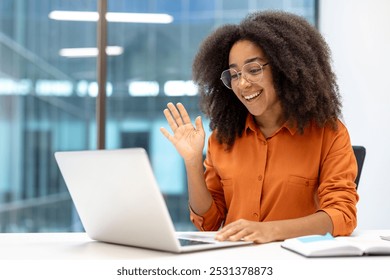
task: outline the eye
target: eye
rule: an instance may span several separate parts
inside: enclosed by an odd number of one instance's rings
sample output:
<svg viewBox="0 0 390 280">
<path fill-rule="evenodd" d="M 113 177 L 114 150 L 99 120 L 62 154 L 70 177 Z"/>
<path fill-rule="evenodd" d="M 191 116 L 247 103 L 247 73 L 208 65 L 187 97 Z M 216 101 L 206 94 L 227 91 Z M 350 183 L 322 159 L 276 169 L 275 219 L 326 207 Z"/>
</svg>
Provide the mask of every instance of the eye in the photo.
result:
<svg viewBox="0 0 390 280">
<path fill-rule="evenodd" d="M 230 76 L 231 80 L 237 80 L 239 78 L 239 74 L 234 70 L 231 70 L 230 72 Z"/>
<path fill-rule="evenodd" d="M 258 67 L 251 67 L 248 71 L 249 74 L 253 75 L 257 75 L 261 73 L 262 72 L 262 68 Z"/>
</svg>

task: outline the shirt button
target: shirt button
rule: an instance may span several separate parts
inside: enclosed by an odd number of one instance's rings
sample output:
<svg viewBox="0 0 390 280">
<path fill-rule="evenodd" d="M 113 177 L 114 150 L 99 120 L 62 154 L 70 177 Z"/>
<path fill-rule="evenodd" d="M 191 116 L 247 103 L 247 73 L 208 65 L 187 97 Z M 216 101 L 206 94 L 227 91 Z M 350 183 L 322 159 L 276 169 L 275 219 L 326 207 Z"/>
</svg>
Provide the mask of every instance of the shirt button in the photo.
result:
<svg viewBox="0 0 390 280">
<path fill-rule="evenodd" d="M 262 175 L 259 175 L 258 178 L 259 182 L 260 181 L 263 179 Z"/>
<path fill-rule="evenodd" d="M 253 217 L 255 218 L 258 218 L 258 213 L 253 213 Z"/>
</svg>

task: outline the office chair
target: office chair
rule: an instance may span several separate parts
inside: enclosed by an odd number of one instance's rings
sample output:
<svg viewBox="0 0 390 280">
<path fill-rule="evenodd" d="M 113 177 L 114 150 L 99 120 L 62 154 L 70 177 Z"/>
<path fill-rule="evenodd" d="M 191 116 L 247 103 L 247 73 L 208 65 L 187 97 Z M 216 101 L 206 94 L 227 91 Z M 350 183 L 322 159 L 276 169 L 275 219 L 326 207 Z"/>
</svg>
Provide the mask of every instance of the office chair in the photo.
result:
<svg viewBox="0 0 390 280">
<path fill-rule="evenodd" d="M 357 176 L 355 181 L 357 190 L 358 186 L 362 170 L 365 158 L 366 152 L 366 150 L 364 146 L 352 146 L 357 161 L 358 167 L 358 169 Z"/>
</svg>

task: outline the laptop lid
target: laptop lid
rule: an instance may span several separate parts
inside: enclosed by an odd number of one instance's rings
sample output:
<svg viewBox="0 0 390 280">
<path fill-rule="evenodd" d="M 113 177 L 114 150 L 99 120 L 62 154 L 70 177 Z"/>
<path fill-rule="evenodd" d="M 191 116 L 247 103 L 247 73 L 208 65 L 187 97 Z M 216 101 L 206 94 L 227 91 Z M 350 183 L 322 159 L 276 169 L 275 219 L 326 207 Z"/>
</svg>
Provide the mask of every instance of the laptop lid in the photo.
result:
<svg viewBox="0 0 390 280">
<path fill-rule="evenodd" d="M 175 229 L 164 200 L 154 176 L 150 162 L 145 150 L 141 148 L 131 148 L 129 149 L 74 151 L 56 152 L 55 157 L 79 216 L 86 232 L 92 239 L 106 242 L 152 249 L 175 252 L 210 249 L 220 247 L 243 245 L 243 242 L 218 242 L 209 237 L 207 241 L 201 234 L 201 244 L 193 243 L 189 246 L 181 246 L 176 234 Z M 185 238 L 182 233 L 180 238 Z"/>
</svg>

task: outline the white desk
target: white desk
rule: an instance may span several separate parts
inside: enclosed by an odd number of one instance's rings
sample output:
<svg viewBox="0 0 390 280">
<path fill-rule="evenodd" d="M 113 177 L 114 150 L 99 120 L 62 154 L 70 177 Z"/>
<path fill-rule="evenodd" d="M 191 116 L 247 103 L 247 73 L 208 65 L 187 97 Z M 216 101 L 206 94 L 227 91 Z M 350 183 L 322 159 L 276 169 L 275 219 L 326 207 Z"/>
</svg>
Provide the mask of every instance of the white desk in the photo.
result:
<svg viewBox="0 0 390 280">
<path fill-rule="evenodd" d="M 288 259 L 300 257 L 293 253 L 280 248 L 280 242 L 260 245 L 250 245 L 241 247 L 220 249 L 179 254 L 125 246 L 94 241 L 89 238 L 85 233 L 18 233 L 14 234 L 0 234 L 0 259 L 14 260 L 23 259 L 39 260 L 50 259 L 62 259 L 97 260 L 101 259 L 108 260 L 141 260 L 158 258 L 177 259 L 192 259 L 196 258 L 205 259 L 243 259 Z"/>
<path fill-rule="evenodd" d="M 95 279 L 179 279 L 183 280 L 198 279 L 258 279 L 352 279 L 356 277 L 375 279 L 390 279 L 389 267 L 390 263 L 390 256 L 339 257 L 335 258 L 306 258 L 282 248 L 279 242 L 257 245 L 212 250 L 181 254 L 170 253 L 93 241 L 84 233 L 0 233 L 0 278 L 9 280 L 18 279 Z M 119 275 L 118 270 L 140 268 L 145 269 L 157 267 L 162 269 L 179 268 L 195 268 L 202 272 L 201 276 L 176 276 L 172 278 L 164 276 L 149 276 Z M 238 267 L 271 267 L 274 275 L 233 275 L 221 276 L 209 275 L 216 267 L 224 269 L 229 268 L 234 270 Z M 376 238 L 380 235 L 390 235 L 390 230 L 373 230 L 369 231 L 357 231 L 353 235 L 368 238 Z"/>
<path fill-rule="evenodd" d="M 89 238 L 85 233 L 0 233 L 0 260 L 134 260 L 163 259 L 171 259 L 230 260 L 297 260 L 306 258 L 294 253 L 280 247 L 280 242 L 274 242 L 266 244 L 244 246 L 240 247 L 220 249 L 180 254 L 137 248 L 94 241 Z M 357 231 L 352 236 L 376 237 L 383 235 L 390 235 L 390 230 L 372 230 L 368 231 Z M 390 256 L 376 257 L 373 258 L 380 258 L 389 260 L 390 265 Z M 358 258 L 372 258 L 373 257 L 360 257 Z"/>
</svg>

